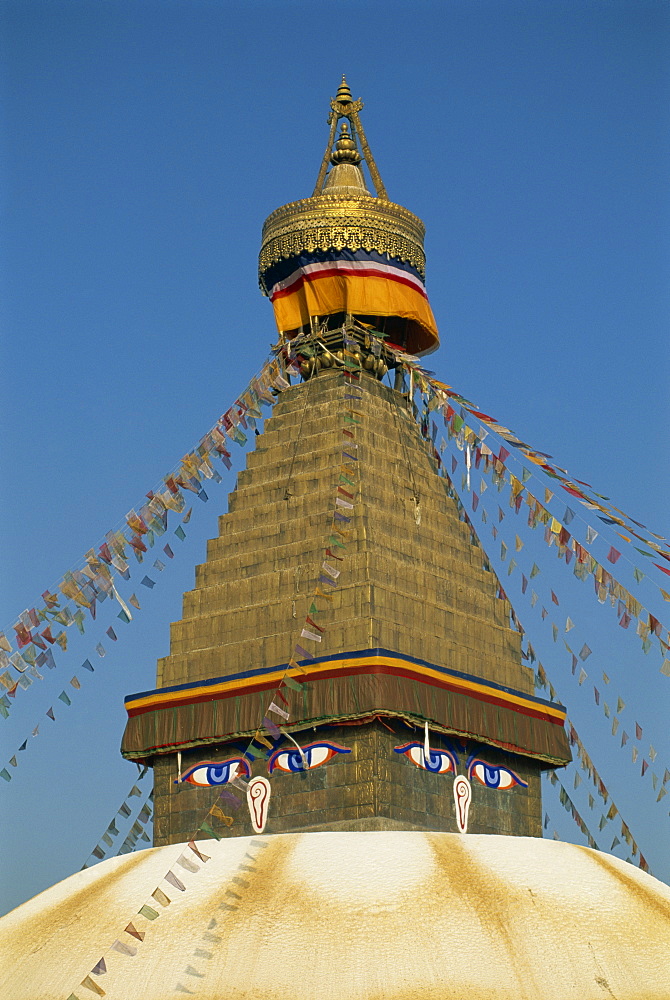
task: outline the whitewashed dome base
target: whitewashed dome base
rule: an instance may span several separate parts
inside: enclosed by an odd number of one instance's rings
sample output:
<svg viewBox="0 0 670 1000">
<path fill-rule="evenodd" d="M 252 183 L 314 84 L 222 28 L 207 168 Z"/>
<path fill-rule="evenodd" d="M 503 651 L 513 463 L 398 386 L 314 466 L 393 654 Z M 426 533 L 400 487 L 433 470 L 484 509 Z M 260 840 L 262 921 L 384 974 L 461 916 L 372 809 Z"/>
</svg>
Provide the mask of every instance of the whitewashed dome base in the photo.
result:
<svg viewBox="0 0 670 1000">
<path fill-rule="evenodd" d="M 413 832 L 329 833 L 264 836 L 197 843 L 211 859 L 202 865 L 186 844 L 161 847 L 109 860 L 65 880 L 0 919 L 0 996 L 5 1000 L 66 1000 L 73 993 L 82 1000 L 91 1000 L 96 994 L 79 985 L 104 954 L 107 973 L 93 977 L 110 1000 L 156 1000 L 189 995 L 205 1000 L 486 1000 L 665 1000 L 670 996 L 670 888 L 630 865 L 589 849 L 542 839 Z M 162 914 L 150 922 L 136 912 L 148 901 Z M 186 871 L 175 862 L 183 852 L 200 866 L 197 872 Z M 149 897 L 158 885 L 172 901 L 165 909 Z M 134 957 L 109 948 L 116 939 L 138 950 Z M 162 879 L 172 869 L 186 887 L 182 892 Z M 130 921 L 146 935 L 141 943 L 123 930 Z"/>
</svg>

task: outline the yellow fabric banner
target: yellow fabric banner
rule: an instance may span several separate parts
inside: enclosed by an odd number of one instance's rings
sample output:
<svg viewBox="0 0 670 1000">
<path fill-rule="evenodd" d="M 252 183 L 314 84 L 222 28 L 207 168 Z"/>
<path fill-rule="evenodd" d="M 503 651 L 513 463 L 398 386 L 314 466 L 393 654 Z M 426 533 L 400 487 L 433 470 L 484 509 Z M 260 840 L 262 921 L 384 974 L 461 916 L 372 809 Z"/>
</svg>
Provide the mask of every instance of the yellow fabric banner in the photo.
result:
<svg viewBox="0 0 670 1000">
<path fill-rule="evenodd" d="M 313 275 L 298 284 L 295 290 L 285 294 L 279 294 L 272 300 L 277 326 L 280 331 L 287 332 L 308 324 L 311 316 L 320 316 L 343 312 L 356 315 L 379 316 L 397 316 L 414 322 L 420 328 L 418 350 L 428 350 L 436 343 L 438 336 L 436 323 L 428 300 L 416 289 L 407 284 L 380 276 L 366 275 L 331 275 L 324 276 Z"/>
</svg>

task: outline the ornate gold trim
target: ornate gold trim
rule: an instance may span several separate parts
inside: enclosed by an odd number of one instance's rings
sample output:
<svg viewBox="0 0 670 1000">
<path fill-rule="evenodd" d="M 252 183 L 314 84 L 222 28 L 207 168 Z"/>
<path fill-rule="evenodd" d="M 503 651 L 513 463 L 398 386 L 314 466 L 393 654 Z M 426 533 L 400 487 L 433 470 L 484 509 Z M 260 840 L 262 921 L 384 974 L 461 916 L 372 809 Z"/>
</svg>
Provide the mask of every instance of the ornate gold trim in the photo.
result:
<svg viewBox="0 0 670 1000">
<path fill-rule="evenodd" d="M 402 206 L 370 196 L 351 198 L 325 194 L 287 204 L 274 211 L 265 221 L 259 258 L 259 281 L 264 290 L 263 275 L 267 268 L 278 261 L 303 252 L 344 248 L 373 250 L 410 263 L 423 277 L 425 273 L 425 256 L 423 248 L 425 229 L 421 220 Z"/>
</svg>

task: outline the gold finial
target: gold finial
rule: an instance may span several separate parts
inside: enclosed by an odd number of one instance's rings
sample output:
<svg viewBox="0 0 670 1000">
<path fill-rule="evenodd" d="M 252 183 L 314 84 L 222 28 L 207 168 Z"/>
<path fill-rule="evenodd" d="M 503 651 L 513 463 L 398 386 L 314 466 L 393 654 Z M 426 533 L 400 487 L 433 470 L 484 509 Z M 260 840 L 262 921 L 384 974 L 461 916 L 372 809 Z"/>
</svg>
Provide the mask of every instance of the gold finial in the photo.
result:
<svg viewBox="0 0 670 1000">
<path fill-rule="evenodd" d="M 349 132 L 349 127 L 347 122 L 343 121 L 341 128 L 340 135 L 330 158 L 331 164 L 336 165 L 343 163 L 348 163 L 357 165 L 361 162 L 362 158 L 357 149 L 355 141 Z"/>
<path fill-rule="evenodd" d="M 344 73 L 342 76 L 342 80 L 335 99 L 339 104 L 347 104 L 352 103 L 353 100 L 351 92 L 346 81 Z"/>
</svg>

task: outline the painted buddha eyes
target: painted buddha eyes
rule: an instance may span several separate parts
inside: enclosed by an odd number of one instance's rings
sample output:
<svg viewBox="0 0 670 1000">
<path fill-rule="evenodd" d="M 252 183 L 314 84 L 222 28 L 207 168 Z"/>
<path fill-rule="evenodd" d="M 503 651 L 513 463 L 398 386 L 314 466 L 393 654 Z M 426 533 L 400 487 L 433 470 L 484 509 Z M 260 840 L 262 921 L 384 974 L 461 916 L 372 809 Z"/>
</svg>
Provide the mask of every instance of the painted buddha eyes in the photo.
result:
<svg viewBox="0 0 670 1000">
<path fill-rule="evenodd" d="M 472 759 L 469 764 L 469 777 L 474 779 L 482 785 L 486 787 L 501 790 L 506 790 L 518 785 L 527 788 L 527 783 L 511 770 L 501 765 L 491 765 L 479 759 Z"/>
<path fill-rule="evenodd" d="M 423 743 L 413 742 L 394 748 L 394 752 L 404 755 L 418 767 L 436 773 L 444 774 L 456 772 L 456 762 L 454 757 L 450 752 L 431 748 L 428 757 L 426 759 Z"/>
<path fill-rule="evenodd" d="M 251 777 L 251 772 L 248 762 L 242 758 L 232 758 L 224 761 L 204 761 L 193 766 L 183 773 L 181 777 L 182 782 L 188 782 L 197 786 L 212 786 L 225 785 L 238 776 Z"/>
<path fill-rule="evenodd" d="M 305 764 L 298 749 L 292 750 L 283 749 L 276 751 L 269 756 L 268 763 L 268 770 L 270 774 L 275 770 L 291 773 L 304 771 L 306 769 L 313 769 L 326 763 L 334 756 L 339 753 L 350 753 L 351 750 L 335 743 L 327 742 L 319 742 L 302 746 Z"/>
<path fill-rule="evenodd" d="M 478 758 L 472 758 L 468 763 L 467 769 L 468 779 L 474 779 L 484 787 L 500 790 L 506 790 L 518 785 L 527 788 L 527 782 L 523 781 L 516 773 L 501 765 L 493 765 Z M 413 742 L 394 748 L 395 752 L 404 755 L 418 767 L 439 774 L 456 774 L 456 757 L 447 750 L 431 748 L 428 757 L 425 756 L 424 743 Z"/>
</svg>

